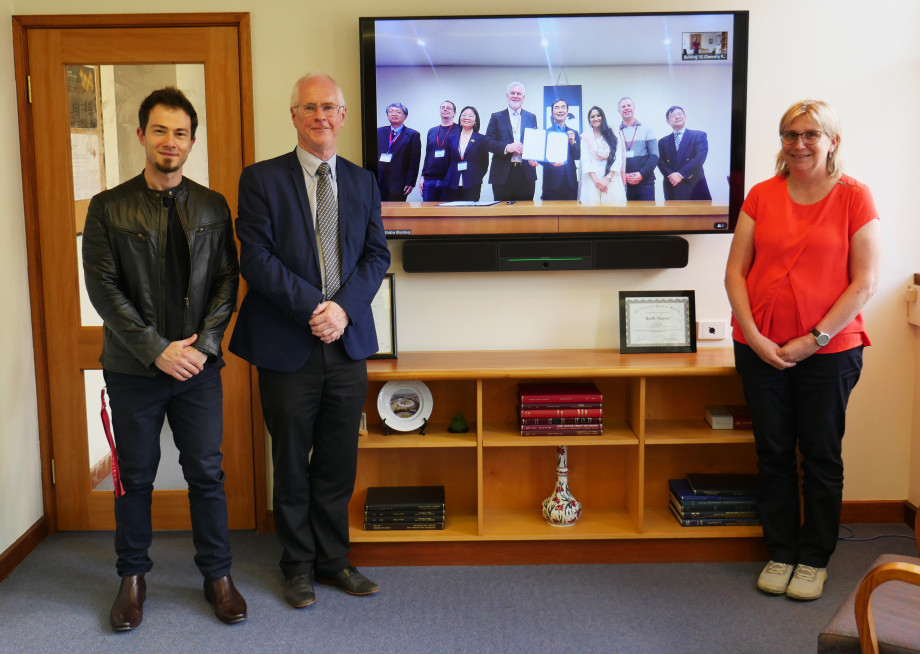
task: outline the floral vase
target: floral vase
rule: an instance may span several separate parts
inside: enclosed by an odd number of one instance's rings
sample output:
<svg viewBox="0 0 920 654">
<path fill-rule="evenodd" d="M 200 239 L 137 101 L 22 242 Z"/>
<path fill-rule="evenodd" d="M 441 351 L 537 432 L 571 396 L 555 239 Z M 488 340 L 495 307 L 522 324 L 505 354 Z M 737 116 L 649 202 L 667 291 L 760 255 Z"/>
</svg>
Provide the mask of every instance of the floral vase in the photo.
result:
<svg viewBox="0 0 920 654">
<path fill-rule="evenodd" d="M 553 494 L 544 500 L 542 504 L 542 513 L 548 524 L 561 527 L 574 525 L 580 516 L 582 511 L 580 504 L 571 493 L 568 486 L 567 450 L 565 446 L 557 446 L 556 484 Z"/>
</svg>

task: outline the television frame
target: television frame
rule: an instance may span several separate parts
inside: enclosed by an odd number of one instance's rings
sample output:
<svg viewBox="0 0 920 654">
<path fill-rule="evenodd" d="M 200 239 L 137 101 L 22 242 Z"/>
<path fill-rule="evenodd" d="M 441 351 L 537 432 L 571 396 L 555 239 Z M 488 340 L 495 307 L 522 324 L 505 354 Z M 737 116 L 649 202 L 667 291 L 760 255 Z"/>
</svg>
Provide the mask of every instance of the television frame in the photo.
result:
<svg viewBox="0 0 920 654">
<path fill-rule="evenodd" d="M 713 175 L 725 175 L 728 201 L 665 201 L 660 198 L 661 173 L 656 169 L 656 199 L 655 203 L 631 202 L 612 209 L 582 205 L 575 201 L 521 203 L 469 208 L 435 207 L 429 202 L 384 202 L 382 212 L 387 238 L 410 239 L 428 238 L 455 239 L 499 238 L 536 239 L 667 235 L 705 233 L 733 233 L 743 199 L 748 61 L 749 11 L 690 11 L 685 12 L 658 12 L 437 16 L 398 16 L 364 17 L 359 18 L 363 163 L 370 171 L 377 172 L 376 131 L 384 122 L 385 105 L 400 98 L 378 98 L 377 60 L 378 22 L 441 21 L 461 26 L 461 21 L 485 21 L 494 25 L 503 20 L 542 22 L 560 19 L 588 19 L 592 21 L 627 21 L 631 19 L 662 19 L 665 26 L 670 18 L 679 23 L 703 16 L 723 16 L 731 21 L 727 59 L 730 63 L 730 88 L 720 92 L 730 99 L 730 127 L 721 131 L 728 134 L 729 143 L 720 147 L 728 162 L 728 170 L 721 169 Z M 436 107 L 444 98 L 440 89 L 432 93 L 430 107 L 410 106 L 408 125 L 420 132 L 423 143 L 428 129 L 437 123 Z M 637 117 L 652 122 L 656 137 L 661 138 L 666 107 L 650 106 L 637 99 Z M 506 107 L 503 88 L 495 90 L 493 103 L 480 109 L 483 134 L 491 112 Z M 543 93 L 539 88 L 529 88 L 524 108 L 538 114 L 538 127 L 542 127 L 538 104 Z M 695 123 L 692 103 L 688 105 L 688 128 L 714 132 L 719 127 Z M 609 122 L 615 129 L 620 120 L 615 107 L 605 106 Z M 507 82 L 516 79 L 512 65 L 508 67 Z M 462 104 L 457 96 L 449 98 L 457 103 L 458 114 Z M 673 75 L 675 63 L 670 63 L 667 70 Z M 695 61 L 683 65 L 706 65 Z M 540 196 L 539 180 L 535 195 Z"/>
</svg>

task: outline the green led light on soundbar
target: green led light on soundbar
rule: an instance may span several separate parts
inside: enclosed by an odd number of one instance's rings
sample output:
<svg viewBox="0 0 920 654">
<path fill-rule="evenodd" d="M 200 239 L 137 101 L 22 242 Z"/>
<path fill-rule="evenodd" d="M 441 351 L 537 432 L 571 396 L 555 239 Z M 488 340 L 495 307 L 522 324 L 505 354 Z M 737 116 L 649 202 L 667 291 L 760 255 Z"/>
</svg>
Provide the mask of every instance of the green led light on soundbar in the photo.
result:
<svg viewBox="0 0 920 654">
<path fill-rule="evenodd" d="M 586 257 L 532 257 L 530 258 L 509 258 L 504 260 L 510 262 L 535 261 L 575 261 L 584 260 Z"/>
</svg>

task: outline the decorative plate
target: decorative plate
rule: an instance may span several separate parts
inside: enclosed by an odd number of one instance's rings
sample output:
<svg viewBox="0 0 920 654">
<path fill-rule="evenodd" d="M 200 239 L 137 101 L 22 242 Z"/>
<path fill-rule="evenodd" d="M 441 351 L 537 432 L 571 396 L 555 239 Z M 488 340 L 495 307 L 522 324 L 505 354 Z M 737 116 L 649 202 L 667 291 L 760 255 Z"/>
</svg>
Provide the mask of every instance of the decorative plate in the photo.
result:
<svg viewBox="0 0 920 654">
<path fill-rule="evenodd" d="M 399 431 L 410 431 L 420 428 L 430 416 L 432 412 L 433 402 L 431 392 L 423 381 L 392 381 L 385 383 L 377 397 L 377 406 L 379 415 L 391 429 Z"/>
</svg>

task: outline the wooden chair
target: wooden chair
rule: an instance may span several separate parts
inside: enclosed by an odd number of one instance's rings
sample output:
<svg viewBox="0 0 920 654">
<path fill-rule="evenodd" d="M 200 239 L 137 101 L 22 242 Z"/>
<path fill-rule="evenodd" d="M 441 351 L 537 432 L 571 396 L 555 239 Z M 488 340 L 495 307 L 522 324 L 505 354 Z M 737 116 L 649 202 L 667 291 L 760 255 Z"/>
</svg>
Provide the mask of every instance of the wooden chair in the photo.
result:
<svg viewBox="0 0 920 654">
<path fill-rule="evenodd" d="M 855 602 L 855 614 L 862 654 L 879 654 L 879 646 L 873 613 L 872 594 L 877 587 L 888 581 L 901 581 L 920 587 L 920 562 L 917 558 L 916 563 L 904 562 L 888 562 L 877 566 L 868 572 L 858 587 Z M 920 588 L 913 593 L 916 597 L 912 605 L 903 607 L 908 611 L 907 616 L 915 636 L 916 649 L 920 652 Z M 918 509 L 915 520 L 915 533 L 918 543 L 918 553 L 920 553 L 920 511 Z"/>
<path fill-rule="evenodd" d="M 864 577 L 856 591 L 849 596 L 819 636 L 818 643 L 818 653 L 841 654 L 847 652 L 860 652 L 864 654 L 884 654 L 889 653 L 904 654 L 912 652 L 920 653 L 920 558 L 892 555 L 883 555 L 876 560 L 874 566 Z M 915 532 L 918 542 L 918 554 L 920 554 L 920 510 L 915 517 Z M 888 581 L 899 581 L 907 583 L 887 586 L 879 593 L 873 592 Z M 880 627 L 876 630 L 877 621 Z"/>
</svg>

